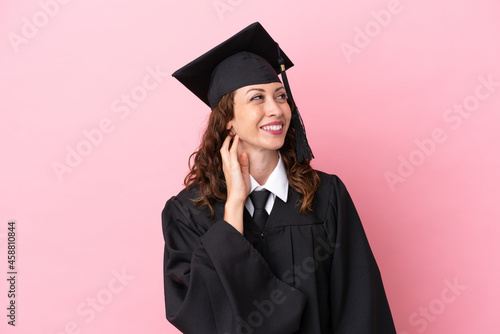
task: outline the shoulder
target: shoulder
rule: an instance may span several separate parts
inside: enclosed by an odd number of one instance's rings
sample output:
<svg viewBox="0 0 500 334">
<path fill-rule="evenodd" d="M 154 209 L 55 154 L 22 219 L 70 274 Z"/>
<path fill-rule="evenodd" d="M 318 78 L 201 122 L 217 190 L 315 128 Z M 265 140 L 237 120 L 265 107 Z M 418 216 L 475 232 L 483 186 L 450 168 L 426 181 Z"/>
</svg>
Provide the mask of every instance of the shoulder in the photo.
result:
<svg viewBox="0 0 500 334">
<path fill-rule="evenodd" d="M 334 209 L 334 211 L 337 211 L 337 207 L 346 199 L 350 200 L 350 196 L 345 185 L 338 175 L 331 174 L 316 170 L 321 181 L 320 187 L 318 189 L 315 195 L 315 199 L 318 203 L 320 207 L 329 207 Z"/>
<path fill-rule="evenodd" d="M 195 201 L 199 196 L 200 193 L 198 187 L 192 186 L 182 190 L 176 195 L 171 197 L 166 203 L 162 213 L 162 219 L 164 224 L 169 221 L 175 220 L 178 223 L 183 223 L 188 225 L 192 228 L 199 230 L 201 232 L 205 232 L 214 223 L 217 218 L 217 213 L 219 210 L 219 205 L 216 205 L 216 217 L 211 217 L 211 210 L 206 206 L 198 206 Z"/>
<path fill-rule="evenodd" d="M 323 183 L 323 181 L 325 181 L 330 182 L 330 181 L 335 179 L 339 179 L 339 177 L 337 175 L 324 172 L 319 170 L 315 170 L 318 175 Z"/>
<path fill-rule="evenodd" d="M 346 188 L 340 177 L 334 174 L 325 173 L 325 172 L 317 170 L 315 170 L 320 178 L 321 182 L 319 189 L 318 187 L 318 192 L 324 193 L 325 192 L 331 193 L 332 191 L 335 192 L 344 191 L 347 189 Z"/>
</svg>

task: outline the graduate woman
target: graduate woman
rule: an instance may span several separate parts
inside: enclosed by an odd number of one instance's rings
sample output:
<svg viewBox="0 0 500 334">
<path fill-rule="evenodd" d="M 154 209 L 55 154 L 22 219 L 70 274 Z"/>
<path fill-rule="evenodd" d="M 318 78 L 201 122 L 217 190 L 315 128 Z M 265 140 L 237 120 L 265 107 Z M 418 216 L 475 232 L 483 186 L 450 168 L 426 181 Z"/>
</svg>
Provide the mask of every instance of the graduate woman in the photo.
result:
<svg viewBox="0 0 500 334">
<path fill-rule="evenodd" d="M 287 83 L 285 70 L 294 65 L 259 23 L 254 23 L 172 74 L 212 109 L 209 122 L 198 150 L 193 154 L 191 169 L 185 180 L 186 188 L 167 202 L 162 214 L 165 244 L 164 265 L 164 288 L 167 319 L 184 334 L 234 334 L 245 333 L 290 334 L 340 333 L 345 334 L 396 333 L 379 271 L 355 208 L 345 187 L 338 177 L 313 170 L 310 165 L 312 156 L 302 123 Z M 281 73 L 284 84 L 277 77 Z"/>
</svg>

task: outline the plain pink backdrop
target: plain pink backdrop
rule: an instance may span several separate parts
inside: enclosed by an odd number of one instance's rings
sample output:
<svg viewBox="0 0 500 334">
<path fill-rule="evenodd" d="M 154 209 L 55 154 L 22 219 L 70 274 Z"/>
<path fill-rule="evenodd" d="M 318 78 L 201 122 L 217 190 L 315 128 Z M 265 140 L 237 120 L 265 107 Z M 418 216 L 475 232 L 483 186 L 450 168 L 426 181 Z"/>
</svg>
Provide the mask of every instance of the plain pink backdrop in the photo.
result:
<svg viewBox="0 0 500 334">
<path fill-rule="evenodd" d="M 0 143 L 1 153 L 0 244 L 3 276 L 7 271 L 7 221 L 17 222 L 18 249 L 17 313 L 16 328 L 7 325 L 7 280 L 0 280 L 1 332 L 6 333 L 179 333 L 165 321 L 162 278 L 163 243 L 160 216 L 165 201 L 180 190 L 187 170 L 187 158 L 197 147 L 209 110 L 169 74 L 254 21 L 260 21 L 295 63 L 288 76 L 315 155 L 314 167 L 341 176 L 354 199 L 381 271 L 399 334 L 441 334 L 500 333 L 500 325 L 497 320 L 499 297 L 499 172 L 500 43 L 500 3 L 492 0 L 436 1 L 425 0 L 301 1 L 226 0 L 172 1 L 106 1 L 32 0 L 0 2 Z"/>
</svg>

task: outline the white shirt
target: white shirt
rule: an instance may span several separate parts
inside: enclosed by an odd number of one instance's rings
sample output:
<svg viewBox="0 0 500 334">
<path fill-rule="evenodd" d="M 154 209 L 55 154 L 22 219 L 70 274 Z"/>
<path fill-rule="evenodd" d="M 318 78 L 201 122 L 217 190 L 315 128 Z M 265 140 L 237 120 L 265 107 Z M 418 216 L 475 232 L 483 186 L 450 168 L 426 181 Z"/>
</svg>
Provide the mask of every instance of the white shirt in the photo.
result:
<svg viewBox="0 0 500 334">
<path fill-rule="evenodd" d="M 254 178 L 250 175 L 251 186 L 250 193 L 254 191 L 258 191 L 266 189 L 271 192 L 266 203 L 265 208 L 268 214 L 270 214 L 274 204 L 277 195 L 283 202 L 287 202 L 288 192 L 288 187 L 289 185 L 287 177 L 286 170 L 284 165 L 280 153 L 279 155 L 279 160 L 275 168 L 264 185 L 261 186 Z M 254 210 L 254 206 L 249 196 L 244 204 L 249 213 L 253 216 Z"/>
</svg>

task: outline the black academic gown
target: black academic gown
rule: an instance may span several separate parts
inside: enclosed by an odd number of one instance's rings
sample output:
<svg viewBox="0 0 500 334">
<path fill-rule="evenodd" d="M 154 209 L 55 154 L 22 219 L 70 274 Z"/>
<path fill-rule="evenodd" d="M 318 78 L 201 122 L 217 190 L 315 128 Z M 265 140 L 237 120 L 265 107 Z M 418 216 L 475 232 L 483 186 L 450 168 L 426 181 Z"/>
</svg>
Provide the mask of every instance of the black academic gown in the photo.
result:
<svg viewBox="0 0 500 334">
<path fill-rule="evenodd" d="M 162 214 L 165 244 L 164 263 L 164 287 L 167 319 L 182 332 L 188 334 L 238 334 L 242 333 L 285 334 L 299 333 L 308 334 L 370 334 L 374 333 L 391 334 L 396 333 L 379 271 L 353 203 L 344 185 L 338 177 L 319 172 L 321 185 L 315 196 L 312 213 L 301 215 L 297 205 L 298 193 L 289 188 L 288 202 L 284 203 L 277 197 L 262 234 L 245 209 L 244 236 L 224 220 L 224 203 L 215 204 L 215 217 L 211 219 L 207 208 L 195 207 L 191 199 L 196 198 L 196 190 L 183 190 L 167 202 Z"/>
</svg>

